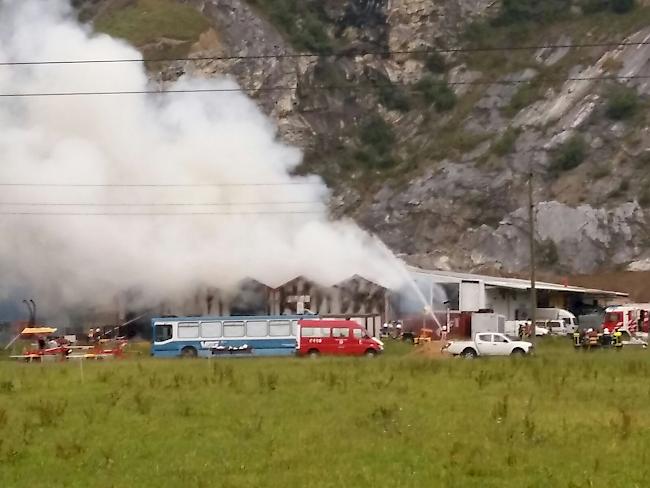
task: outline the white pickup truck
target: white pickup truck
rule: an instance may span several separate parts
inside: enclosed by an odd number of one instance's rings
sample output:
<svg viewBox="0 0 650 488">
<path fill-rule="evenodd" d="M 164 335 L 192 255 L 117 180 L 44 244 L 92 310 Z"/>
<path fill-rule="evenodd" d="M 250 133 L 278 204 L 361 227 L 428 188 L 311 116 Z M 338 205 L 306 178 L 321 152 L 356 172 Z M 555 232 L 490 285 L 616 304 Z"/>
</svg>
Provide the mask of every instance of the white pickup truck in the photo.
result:
<svg viewBox="0 0 650 488">
<path fill-rule="evenodd" d="M 479 333 L 475 335 L 474 340 L 462 341 L 451 341 L 444 346 L 443 351 L 455 356 L 459 356 L 469 358 L 473 358 L 479 356 L 500 356 L 519 355 L 523 356 L 532 353 L 533 349 L 533 344 L 529 342 L 512 340 L 503 334 L 499 333 Z"/>
</svg>

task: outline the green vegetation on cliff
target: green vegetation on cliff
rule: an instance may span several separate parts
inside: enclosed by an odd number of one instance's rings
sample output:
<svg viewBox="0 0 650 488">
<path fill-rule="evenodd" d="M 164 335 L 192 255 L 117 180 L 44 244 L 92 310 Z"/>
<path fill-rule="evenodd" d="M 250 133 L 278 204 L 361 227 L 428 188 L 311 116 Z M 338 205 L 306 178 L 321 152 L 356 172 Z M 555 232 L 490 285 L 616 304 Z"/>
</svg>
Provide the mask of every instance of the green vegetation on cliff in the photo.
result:
<svg viewBox="0 0 650 488">
<path fill-rule="evenodd" d="M 208 29 L 209 25 L 207 19 L 191 6 L 170 0 L 138 0 L 132 4 L 122 9 L 109 9 L 98 17 L 94 23 L 96 30 L 124 39 L 135 45 L 139 46 L 158 41 L 164 38 L 180 41 L 191 42 L 196 41 L 201 33 Z"/>
<path fill-rule="evenodd" d="M 300 51 L 307 51 L 321 53 L 331 52 L 333 48 L 333 43 L 327 32 L 327 21 L 322 2 L 315 0 L 248 0 L 248 3 L 264 13 L 277 28 L 286 35 L 293 46 Z"/>
</svg>

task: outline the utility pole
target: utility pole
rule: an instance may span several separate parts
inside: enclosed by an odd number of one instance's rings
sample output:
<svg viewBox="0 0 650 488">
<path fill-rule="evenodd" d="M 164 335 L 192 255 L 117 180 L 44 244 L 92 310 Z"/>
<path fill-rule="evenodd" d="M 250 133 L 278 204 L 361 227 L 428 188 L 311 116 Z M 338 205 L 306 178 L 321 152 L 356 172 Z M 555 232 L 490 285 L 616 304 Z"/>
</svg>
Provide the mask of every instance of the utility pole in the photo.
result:
<svg viewBox="0 0 650 488">
<path fill-rule="evenodd" d="M 531 311 L 530 313 L 531 325 L 530 340 L 534 341 L 536 329 L 536 309 L 537 305 L 536 286 L 536 256 L 535 233 L 535 208 L 533 198 L 533 173 L 531 169 L 529 176 L 528 186 L 529 200 L 529 229 L 530 251 L 530 279 L 531 283 L 530 288 L 530 304 Z"/>
</svg>

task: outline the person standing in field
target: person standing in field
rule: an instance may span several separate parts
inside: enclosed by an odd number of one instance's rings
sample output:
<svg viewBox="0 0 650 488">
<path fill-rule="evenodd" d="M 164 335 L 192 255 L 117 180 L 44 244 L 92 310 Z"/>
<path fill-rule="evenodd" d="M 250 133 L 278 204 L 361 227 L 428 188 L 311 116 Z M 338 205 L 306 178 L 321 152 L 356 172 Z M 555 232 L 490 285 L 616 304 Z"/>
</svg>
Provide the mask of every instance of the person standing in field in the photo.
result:
<svg viewBox="0 0 650 488">
<path fill-rule="evenodd" d="M 616 327 L 614 334 L 614 338 L 615 350 L 620 351 L 622 347 L 622 335 L 621 331 L 617 328 Z"/>
<path fill-rule="evenodd" d="M 607 347 L 611 346 L 612 340 L 609 329 L 604 327 L 602 339 L 602 346 Z"/>
<path fill-rule="evenodd" d="M 588 334 L 588 345 L 590 350 L 593 347 L 597 347 L 598 345 L 598 334 L 595 330 L 591 329 L 589 329 Z"/>
<path fill-rule="evenodd" d="M 441 330 L 440 339 L 442 342 L 446 342 L 447 340 L 448 326 L 449 325 L 445 324 L 441 326 Z"/>
</svg>

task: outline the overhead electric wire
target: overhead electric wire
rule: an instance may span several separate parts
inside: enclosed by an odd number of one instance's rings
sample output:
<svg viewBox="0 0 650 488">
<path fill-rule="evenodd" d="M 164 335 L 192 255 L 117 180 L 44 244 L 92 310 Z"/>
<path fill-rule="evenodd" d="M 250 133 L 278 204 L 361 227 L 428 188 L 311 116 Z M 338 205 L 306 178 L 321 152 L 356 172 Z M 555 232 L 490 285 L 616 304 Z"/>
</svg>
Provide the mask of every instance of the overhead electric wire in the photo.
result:
<svg viewBox="0 0 650 488">
<path fill-rule="evenodd" d="M 262 201 L 256 202 L 227 202 L 187 203 L 112 203 L 85 202 L 77 203 L 67 202 L 63 203 L 51 202 L 6 202 L 0 201 L 0 206 L 23 206 L 46 207 L 74 206 L 85 207 L 180 207 L 209 207 L 213 206 L 222 207 L 236 206 L 271 205 L 312 205 L 321 204 L 324 202 L 312 200 L 313 201 L 274 201 L 266 202 Z"/>
<path fill-rule="evenodd" d="M 229 212 L 20 212 L 10 212 L 0 211 L 0 216 L 4 215 L 9 216 L 199 216 L 204 215 L 217 216 L 234 216 L 257 215 L 281 215 L 324 214 L 324 211 L 255 211 L 239 212 L 235 211 Z"/>
<path fill-rule="evenodd" d="M 323 182 L 307 182 L 290 181 L 288 182 L 269 182 L 265 183 L 259 182 L 243 183 L 199 183 L 195 184 L 191 183 L 187 184 L 179 183 L 175 184 L 159 183 L 151 183 L 143 184 L 135 183 L 117 184 L 109 183 L 99 184 L 89 183 L 58 183 L 36 182 L 0 182 L 0 187 L 56 187 L 69 188 L 73 187 L 88 188 L 176 188 L 217 187 L 243 187 L 250 186 L 254 187 L 275 186 L 302 186 L 321 185 Z"/>
<path fill-rule="evenodd" d="M 310 53 L 304 52 L 292 53 L 286 52 L 274 54 L 244 55 L 202 56 L 163 58 L 134 58 L 100 59 L 54 60 L 8 61 L 0 61 L 0 66 L 24 66 L 57 65 L 98 64 L 156 62 L 186 62 L 209 61 L 240 61 L 272 59 L 311 58 L 346 58 L 371 55 L 384 57 L 400 55 L 443 54 L 535 50 L 548 49 L 582 49 L 602 47 L 622 47 L 650 45 L 650 41 L 623 41 L 617 42 L 613 41 L 586 43 L 566 43 L 537 45 L 474 47 L 442 48 L 430 48 L 395 50 L 351 50 L 334 53 Z"/>
<path fill-rule="evenodd" d="M 278 86 L 264 87 L 210 88 L 155 90 L 129 90 L 73 92 L 43 92 L 21 93 L 0 93 L 0 98 L 56 97 L 77 96 L 131 95 L 157 95 L 199 93 L 281 91 L 294 91 L 307 87 L 310 91 L 317 90 L 335 90 L 340 89 L 345 90 L 375 88 L 394 86 L 400 86 L 415 91 L 424 91 L 427 87 L 418 87 L 416 83 L 393 82 L 391 83 L 353 83 L 346 85 L 320 85 L 305 87 L 301 87 L 297 85 L 287 86 Z M 453 82 L 431 80 L 430 85 L 458 86 L 469 85 L 493 85 L 497 84 L 512 85 L 528 83 L 551 82 L 584 81 L 614 81 L 644 79 L 650 79 L 650 75 L 596 75 L 594 76 L 552 77 L 517 79 L 459 81 Z"/>
</svg>

